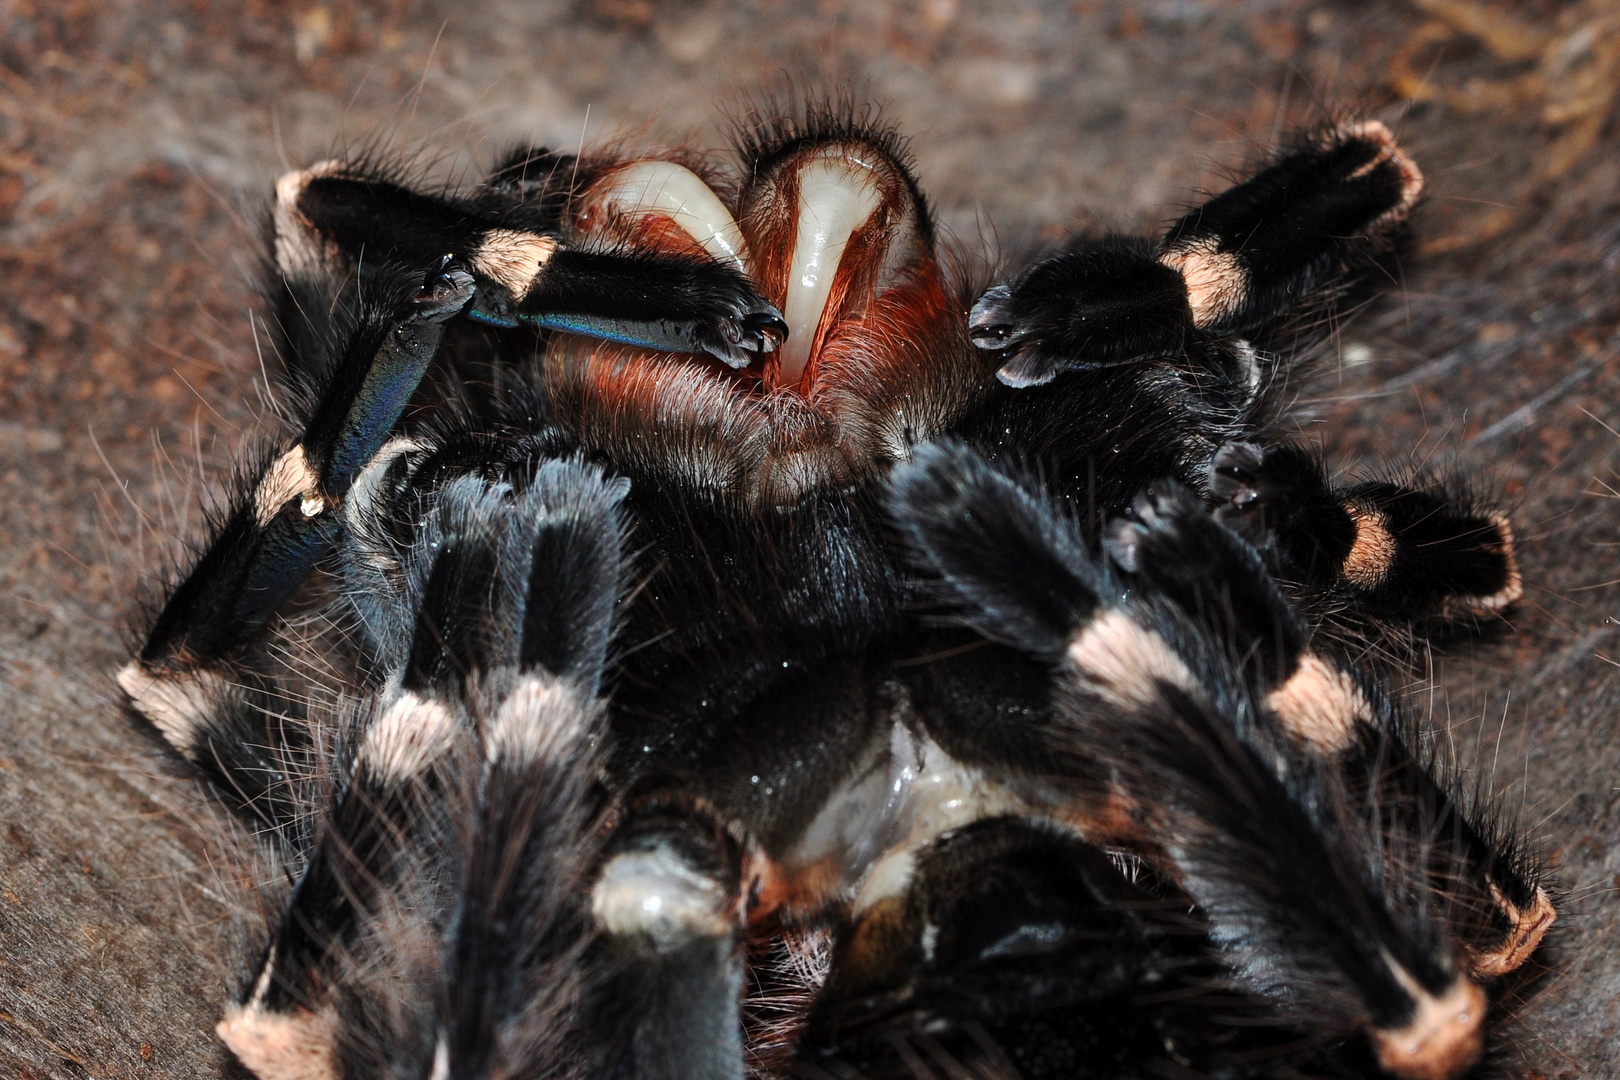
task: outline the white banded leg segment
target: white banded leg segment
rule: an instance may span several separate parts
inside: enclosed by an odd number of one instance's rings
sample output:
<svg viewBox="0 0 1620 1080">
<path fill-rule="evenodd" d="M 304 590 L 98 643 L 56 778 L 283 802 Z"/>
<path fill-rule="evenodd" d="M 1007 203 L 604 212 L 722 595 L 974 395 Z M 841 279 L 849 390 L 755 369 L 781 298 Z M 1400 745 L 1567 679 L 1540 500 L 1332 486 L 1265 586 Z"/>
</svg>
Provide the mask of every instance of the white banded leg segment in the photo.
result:
<svg viewBox="0 0 1620 1080">
<path fill-rule="evenodd" d="M 372 723 L 366 733 L 356 763 L 387 784 L 405 783 L 422 774 L 452 748 L 456 735 L 456 721 L 445 704 L 407 691 L 400 694 Z"/>
<path fill-rule="evenodd" d="M 1376 228 L 1405 218 L 1416 204 L 1424 188 L 1424 177 L 1415 162 L 1400 149 L 1392 133 L 1385 124 L 1377 120 L 1363 120 L 1342 125 L 1334 131 L 1338 140 L 1346 142 L 1354 140 L 1373 142 L 1380 146 L 1381 154 L 1349 175 L 1348 179 L 1355 180 L 1367 175 L 1386 162 L 1395 166 L 1401 181 L 1401 195 L 1399 201 L 1370 227 Z"/>
<path fill-rule="evenodd" d="M 589 1038 L 603 1059 L 591 1074 L 654 1080 L 742 1080 L 745 1075 L 740 1011 L 744 973 L 741 899 L 717 875 L 727 873 L 728 858 L 710 865 L 702 837 L 692 855 L 682 854 L 678 838 L 647 832 L 607 859 L 590 895 L 593 915 L 603 933 L 601 956 L 603 973 L 587 1007 Z M 658 825 L 654 816 L 631 822 L 632 828 Z"/>
<path fill-rule="evenodd" d="M 300 1009 L 287 1013 L 268 1012 L 255 1005 L 230 1007 L 215 1029 L 219 1038 L 259 1080 L 337 1080 L 333 1053 L 334 1027 L 332 1018 L 325 1013 Z"/>
<path fill-rule="evenodd" d="M 261 529 L 266 528 L 288 502 L 298 498 L 300 512 L 306 517 L 314 517 L 327 508 L 330 502 L 321 494 L 319 476 L 308 460 L 304 447 L 302 443 L 296 444 L 271 463 L 255 487 L 253 501 L 255 520 Z"/>
<path fill-rule="evenodd" d="M 347 540 L 375 570 L 386 572 L 394 570 L 399 566 L 395 543 L 379 513 L 384 493 L 384 482 L 391 468 L 402 457 L 427 448 L 411 437 L 397 436 L 388 440 L 356 476 L 342 504 L 342 518 Z"/>
<path fill-rule="evenodd" d="M 512 692 L 502 703 L 492 723 L 486 728 L 485 747 L 488 759 L 508 767 L 525 768 L 535 764 L 564 761 L 588 735 L 596 705 L 579 687 L 569 681 L 531 675 L 522 677 Z"/>
<path fill-rule="evenodd" d="M 1089 688 L 1113 705 L 1131 709 L 1150 709 L 1157 700 L 1156 683 L 1163 682 L 1194 695 L 1199 689 L 1193 674 L 1164 638 L 1134 621 L 1122 610 L 1115 608 L 1104 612 L 1090 622 L 1073 638 L 1067 652 L 1068 659 Z"/>
<path fill-rule="evenodd" d="M 1399 543 L 1391 531 L 1388 517 L 1383 513 L 1351 504 L 1345 507 L 1354 524 L 1355 537 L 1350 551 L 1344 560 L 1341 572 L 1344 578 L 1356 586 L 1370 589 L 1378 587 L 1385 581 L 1399 554 Z"/>
<path fill-rule="evenodd" d="M 534 233 L 505 229 L 492 229 L 485 233 L 467 261 L 472 269 L 504 286 L 519 303 L 527 296 L 556 251 L 558 244 L 554 238 Z"/>
<path fill-rule="evenodd" d="M 586 200 L 580 223 L 583 229 L 593 229 L 598 212 L 627 218 L 662 217 L 672 222 L 718 260 L 747 275 L 751 272 L 747 247 L 737 222 L 715 192 L 694 172 L 674 162 L 651 160 L 635 162 L 614 170 L 595 184 Z"/>
<path fill-rule="evenodd" d="M 1417 1003 L 1412 1020 L 1398 1029 L 1375 1029 L 1372 1035 L 1380 1066 L 1404 1080 L 1450 1080 L 1465 1073 L 1482 1057 L 1486 998 L 1481 988 L 1463 976 L 1439 996 L 1426 993 L 1407 973 L 1392 963 L 1393 973 Z"/>
<path fill-rule="evenodd" d="M 343 164 L 336 160 L 326 160 L 307 169 L 291 171 L 279 178 L 275 186 L 275 202 L 273 211 L 274 253 L 277 268 L 284 277 L 291 279 L 305 277 L 323 270 L 336 259 L 336 248 L 325 240 L 298 207 L 299 200 L 308 184 L 314 179 L 342 174 Z"/>
<path fill-rule="evenodd" d="M 1508 921 L 1511 929 L 1501 945 L 1491 951 L 1478 953 L 1472 958 L 1471 969 L 1478 978 L 1496 978 L 1518 970 L 1535 952 L 1558 915 L 1547 891 L 1538 886 L 1528 907 L 1522 909 L 1507 898 L 1495 884 L 1490 883 L 1492 898 Z"/>
<path fill-rule="evenodd" d="M 116 674 L 117 682 L 129 697 L 132 705 L 157 728 L 167 742 L 179 753 L 189 757 L 198 746 L 199 733 L 231 692 L 230 684 L 218 675 L 204 669 L 165 675 L 154 675 L 145 670 L 138 661 L 131 661 Z"/>
<path fill-rule="evenodd" d="M 739 922 L 734 902 L 723 885 L 691 867 L 674 849 L 660 843 L 649 849 L 621 852 L 608 860 L 592 892 L 592 911 L 598 923 L 614 937 L 647 939 L 658 953 L 670 953 L 701 938 L 724 938 L 736 932 Z"/>
<path fill-rule="evenodd" d="M 1248 274 L 1235 253 L 1220 251 L 1218 237 L 1200 236 L 1166 251 L 1159 256 L 1159 261 L 1180 273 L 1185 280 L 1194 324 L 1201 328 L 1217 325 L 1238 310 L 1246 300 L 1250 289 Z"/>
<path fill-rule="evenodd" d="M 1347 673 L 1338 669 L 1317 654 L 1309 653 L 1302 657 L 1293 674 L 1266 697 L 1266 704 L 1290 734 L 1330 757 L 1350 748 L 1358 725 L 1373 723 L 1372 707 Z"/>
<path fill-rule="evenodd" d="M 1517 560 L 1514 533 L 1509 519 L 1503 514 L 1493 514 L 1490 520 L 1498 534 L 1500 547 L 1505 565 L 1505 580 L 1502 588 L 1491 595 L 1467 598 L 1465 603 L 1475 611 L 1488 612 L 1499 611 L 1516 603 L 1523 597 L 1523 580 Z"/>
</svg>

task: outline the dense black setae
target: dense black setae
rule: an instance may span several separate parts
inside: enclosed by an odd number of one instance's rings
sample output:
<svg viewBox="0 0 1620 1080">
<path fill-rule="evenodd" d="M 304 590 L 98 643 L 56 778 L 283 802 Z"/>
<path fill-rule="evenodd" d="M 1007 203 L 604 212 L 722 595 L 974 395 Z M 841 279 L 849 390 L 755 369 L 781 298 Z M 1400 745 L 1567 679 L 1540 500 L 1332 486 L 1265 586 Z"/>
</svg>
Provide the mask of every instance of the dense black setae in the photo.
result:
<svg viewBox="0 0 1620 1080">
<path fill-rule="evenodd" d="M 120 683 L 160 736 L 290 859 L 296 881 L 219 1035 L 260 1080 L 407 1077 L 908 1075 L 932 1063 L 1034 1077 L 1120 1074 L 1462 1077 L 1483 1058 L 1496 981 L 1526 964 L 1555 914 L 1534 862 L 1494 816 L 1461 797 L 1355 657 L 1388 633 L 1468 623 L 1514 603 L 1520 589 L 1506 517 L 1425 480 L 1339 486 L 1316 457 L 1273 433 L 1312 327 L 1387 254 L 1421 189 L 1421 175 L 1376 121 L 1321 129 L 1157 239 L 1079 242 L 986 289 L 952 272 L 901 138 L 851 104 L 773 107 L 741 124 L 731 166 L 677 152 L 632 159 L 519 149 L 471 191 L 426 191 L 374 163 L 331 161 L 289 174 L 276 187 L 271 295 L 300 422 L 252 462 L 233 507 L 156 616 Z M 745 990 L 786 982 L 792 1004 L 762 1037 Z M 766 958 L 821 934 L 828 963 L 766 971 Z"/>
</svg>

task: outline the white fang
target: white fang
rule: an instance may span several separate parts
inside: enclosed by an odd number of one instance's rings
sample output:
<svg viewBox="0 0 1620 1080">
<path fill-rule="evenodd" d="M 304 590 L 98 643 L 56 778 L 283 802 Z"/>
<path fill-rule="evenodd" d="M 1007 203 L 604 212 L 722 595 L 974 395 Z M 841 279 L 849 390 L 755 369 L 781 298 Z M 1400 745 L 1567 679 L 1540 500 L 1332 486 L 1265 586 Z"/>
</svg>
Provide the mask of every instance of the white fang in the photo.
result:
<svg viewBox="0 0 1620 1080">
<path fill-rule="evenodd" d="M 748 253 L 739 226 L 716 194 L 699 176 L 682 166 L 669 161 L 641 161 L 616 170 L 592 196 L 592 203 L 603 210 L 629 217 L 656 215 L 666 217 L 701 244 L 717 261 L 730 264 L 746 275 L 750 272 Z"/>
<path fill-rule="evenodd" d="M 796 387 L 802 379 L 839 265 L 851 235 L 871 218 L 882 204 L 883 188 L 879 178 L 870 169 L 841 155 L 813 159 L 799 172 L 799 207 L 796 236 L 783 310 L 790 333 L 780 352 L 778 384 Z"/>
</svg>

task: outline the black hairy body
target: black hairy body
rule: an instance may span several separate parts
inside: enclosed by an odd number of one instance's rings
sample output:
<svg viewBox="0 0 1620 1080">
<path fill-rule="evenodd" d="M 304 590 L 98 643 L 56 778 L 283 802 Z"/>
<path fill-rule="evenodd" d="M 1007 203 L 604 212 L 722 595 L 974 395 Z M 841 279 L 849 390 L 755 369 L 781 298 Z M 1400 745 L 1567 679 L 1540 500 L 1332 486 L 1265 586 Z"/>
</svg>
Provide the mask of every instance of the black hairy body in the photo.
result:
<svg viewBox="0 0 1620 1080">
<path fill-rule="evenodd" d="M 1296 1068 L 1429 1079 L 1465 1076 L 1486 1056 L 1490 996 L 1529 961 L 1556 914 L 1538 867 L 1491 811 L 1456 792 L 1355 659 L 1377 651 L 1390 626 L 1447 627 L 1511 607 L 1523 592 L 1507 518 L 1424 478 L 1343 488 L 1270 426 L 1307 327 L 1388 254 L 1423 182 L 1381 123 L 1346 123 L 1316 131 L 1150 244 L 1079 243 L 984 291 L 949 277 L 903 143 L 851 105 L 776 106 L 741 133 L 735 181 L 708 163 L 516 152 L 471 194 L 420 195 L 369 163 L 324 162 L 279 181 L 273 227 L 281 349 L 306 422 L 253 468 L 207 551 L 174 588 L 120 682 L 136 711 L 287 859 L 293 888 L 253 978 L 217 1030 L 260 1078 L 430 1074 L 739 1077 L 750 1067 L 904 1071 L 921 1045 L 975 1068 L 1106 1075 L 1165 1058 L 1200 1073 Z M 742 1015 L 749 949 L 808 925 L 835 931 L 827 969 L 763 1055 Z M 296 595 L 327 610 L 328 633 L 288 643 L 280 612 Z M 963 875 L 999 882 L 1007 903 L 951 898 Z M 983 679 L 963 679 L 951 659 L 966 652 Z M 308 679 L 311 653 L 339 685 Z M 320 566 L 336 588 L 308 594 Z"/>
</svg>

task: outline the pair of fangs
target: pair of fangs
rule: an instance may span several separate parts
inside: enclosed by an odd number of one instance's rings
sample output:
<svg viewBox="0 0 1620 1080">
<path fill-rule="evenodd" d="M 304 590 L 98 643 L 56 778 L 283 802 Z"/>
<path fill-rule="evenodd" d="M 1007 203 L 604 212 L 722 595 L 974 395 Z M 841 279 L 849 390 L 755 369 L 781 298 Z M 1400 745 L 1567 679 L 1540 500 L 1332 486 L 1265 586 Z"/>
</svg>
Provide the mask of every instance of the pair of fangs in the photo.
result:
<svg viewBox="0 0 1620 1080">
<path fill-rule="evenodd" d="M 761 377 L 768 388 L 795 389 L 804 383 L 821 344 L 841 319 L 859 313 L 868 298 L 887 289 L 914 261 L 928 254 L 915 195 L 900 168 L 875 148 L 856 143 L 810 146 L 756 172 L 739 197 L 739 214 L 735 217 L 712 187 L 693 171 L 671 160 L 636 161 L 607 172 L 585 193 L 576 216 L 577 227 L 585 234 L 627 229 L 641 243 L 677 251 L 694 243 L 714 259 L 739 271 L 779 308 L 780 324 L 763 334 L 759 355 L 776 354 L 762 365 Z M 731 366 L 749 367 L 745 356 Z"/>
</svg>

